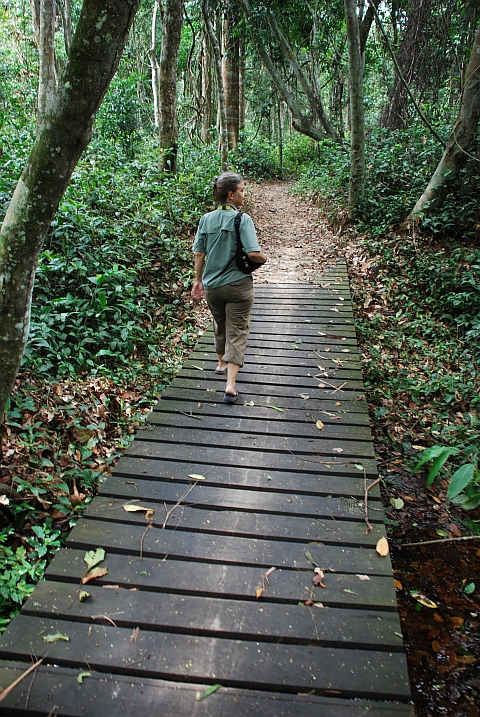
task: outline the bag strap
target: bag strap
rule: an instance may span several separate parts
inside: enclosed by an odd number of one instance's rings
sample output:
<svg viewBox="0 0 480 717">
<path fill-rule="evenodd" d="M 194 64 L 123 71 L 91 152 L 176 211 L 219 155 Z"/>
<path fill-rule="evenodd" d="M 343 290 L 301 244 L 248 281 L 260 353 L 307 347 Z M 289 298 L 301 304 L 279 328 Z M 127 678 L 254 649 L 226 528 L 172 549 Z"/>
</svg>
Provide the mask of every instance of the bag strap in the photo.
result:
<svg viewBox="0 0 480 717">
<path fill-rule="evenodd" d="M 240 225 L 242 217 L 242 213 L 238 212 L 235 217 L 234 220 L 234 227 L 236 236 L 237 244 L 241 245 L 240 232 Z"/>
</svg>

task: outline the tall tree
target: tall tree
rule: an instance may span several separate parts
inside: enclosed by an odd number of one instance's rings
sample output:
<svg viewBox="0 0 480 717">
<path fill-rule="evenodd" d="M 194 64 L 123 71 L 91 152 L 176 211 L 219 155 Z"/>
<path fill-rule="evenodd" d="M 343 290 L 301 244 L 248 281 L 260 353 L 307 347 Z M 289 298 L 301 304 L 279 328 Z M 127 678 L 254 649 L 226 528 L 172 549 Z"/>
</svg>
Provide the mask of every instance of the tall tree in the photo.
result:
<svg viewBox="0 0 480 717">
<path fill-rule="evenodd" d="M 356 0 L 344 0 L 347 34 L 349 65 L 349 97 L 350 119 L 350 173 L 348 207 L 349 218 L 355 218 L 357 213 L 357 207 L 364 194 L 365 182 L 365 130 L 363 96 L 363 82 L 364 66 L 360 40 L 360 28 Z"/>
<path fill-rule="evenodd" d="M 421 213 L 425 214 L 430 213 L 442 205 L 453 183 L 468 157 L 468 150 L 474 136 L 480 116 L 480 26 L 479 24 L 473 44 L 469 62 L 466 70 L 462 96 L 458 118 L 454 126 L 443 155 L 429 183 L 409 216 L 410 219 Z"/>
<path fill-rule="evenodd" d="M 159 135 L 160 157 L 159 165 L 161 170 L 176 173 L 178 146 L 177 90 L 177 65 L 183 21 L 184 0 L 166 0 L 162 23 L 162 44 L 159 65 L 159 83 L 158 90 L 159 112 Z"/>
<path fill-rule="evenodd" d="M 223 84 L 221 50 L 216 34 L 211 21 L 211 10 L 209 0 L 202 0 L 202 13 L 207 33 L 214 58 L 215 76 L 216 74 L 220 122 L 220 142 L 221 160 L 222 170 L 228 169 L 228 133 L 226 109 L 225 96 Z"/>
<path fill-rule="evenodd" d="M 149 51 L 149 57 L 151 72 L 151 78 L 154 109 L 154 123 L 156 128 L 159 128 L 160 121 L 159 117 L 160 113 L 159 108 L 159 98 L 160 68 L 158 62 L 156 50 L 157 42 L 157 22 L 159 10 L 161 10 L 160 0 L 154 0 L 154 4 L 152 13 L 151 32 L 151 45 Z"/>
<path fill-rule="evenodd" d="M 31 0 L 32 15 L 34 30 L 39 56 L 39 76 L 37 102 L 37 132 L 39 131 L 46 115 L 51 109 L 55 93 L 57 80 L 55 60 L 55 42 L 56 0 Z"/>
<path fill-rule="evenodd" d="M 0 232 L 0 416 L 3 417 L 7 401 L 16 376 L 29 332 L 31 302 L 34 277 L 39 255 L 50 224 L 80 156 L 91 139 L 94 118 L 120 60 L 128 33 L 140 0 L 84 0 L 71 48 L 70 56 L 54 96 L 51 108 L 46 115 L 9 205 Z"/>
<path fill-rule="evenodd" d="M 229 149 L 233 149 L 237 148 L 239 128 L 239 105 L 240 101 L 239 90 L 239 38 L 236 29 L 236 17 L 234 9 L 231 4 L 228 4 L 224 12 L 222 28 L 222 72 L 225 95 L 226 115 Z"/>
</svg>

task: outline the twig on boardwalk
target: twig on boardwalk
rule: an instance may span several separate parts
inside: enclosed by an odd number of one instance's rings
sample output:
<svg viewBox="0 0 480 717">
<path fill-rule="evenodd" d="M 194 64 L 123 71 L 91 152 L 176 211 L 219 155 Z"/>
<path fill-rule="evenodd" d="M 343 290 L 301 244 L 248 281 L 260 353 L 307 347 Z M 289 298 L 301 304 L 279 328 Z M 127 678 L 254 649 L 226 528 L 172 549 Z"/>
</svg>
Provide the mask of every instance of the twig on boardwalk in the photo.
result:
<svg viewBox="0 0 480 717">
<path fill-rule="evenodd" d="M 143 559 L 143 543 L 147 532 L 153 525 L 153 523 L 149 523 L 146 527 L 142 535 L 140 543 L 140 549 L 139 553 L 141 562 Z"/>
<path fill-rule="evenodd" d="M 372 529 L 372 526 L 369 520 L 368 513 L 368 494 L 371 489 L 380 482 L 381 478 L 379 476 L 375 481 L 365 488 L 365 496 L 364 500 L 365 506 L 365 520 L 367 524 L 367 529 L 365 533 L 367 536 Z M 366 481 L 366 471 L 364 467 L 364 476 Z"/>
<path fill-rule="evenodd" d="M 307 459 L 301 458 L 296 455 L 289 449 L 287 449 L 288 452 L 299 461 L 307 462 L 311 462 L 315 464 L 326 465 L 335 465 L 344 466 L 348 465 L 344 462 L 334 461 L 324 461 Z"/>
<path fill-rule="evenodd" d="M 345 382 L 336 388 L 332 393 L 332 395 L 338 391 L 339 391 L 345 386 L 347 382 L 345 380 Z"/>
<path fill-rule="evenodd" d="M 19 677 L 0 693 L 0 702 L 4 700 L 15 688 L 16 686 L 41 664 L 44 658 L 42 657 L 36 662 L 32 665 Z"/>
<path fill-rule="evenodd" d="M 106 615 L 96 615 L 91 617 L 92 620 L 100 619 L 104 619 L 112 625 L 112 626 L 117 627 L 113 620 Z M 121 613 L 117 613 L 115 614 L 119 614 Z"/>
<path fill-rule="evenodd" d="M 465 541 L 469 540 L 480 539 L 480 535 L 476 535 L 472 536 L 463 536 L 450 538 L 438 539 L 433 540 L 410 543 L 402 544 L 398 544 L 398 547 L 407 548 L 405 547 L 420 546 L 430 544 L 449 542 Z"/>
<path fill-rule="evenodd" d="M 174 410 L 179 413 L 188 417 L 191 418 L 198 420 L 202 420 L 202 417 L 193 415 L 192 413 L 187 413 L 175 408 Z"/>
<path fill-rule="evenodd" d="M 171 509 L 166 512 L 166 516 L 163 524 L 161 529 L 165 529 L 169 518 L 176 508 L 180 506 L 184 499 L 185 499 L 198 483 L 198 479 L 188 488 L 177 502 Z"/>
</svg>

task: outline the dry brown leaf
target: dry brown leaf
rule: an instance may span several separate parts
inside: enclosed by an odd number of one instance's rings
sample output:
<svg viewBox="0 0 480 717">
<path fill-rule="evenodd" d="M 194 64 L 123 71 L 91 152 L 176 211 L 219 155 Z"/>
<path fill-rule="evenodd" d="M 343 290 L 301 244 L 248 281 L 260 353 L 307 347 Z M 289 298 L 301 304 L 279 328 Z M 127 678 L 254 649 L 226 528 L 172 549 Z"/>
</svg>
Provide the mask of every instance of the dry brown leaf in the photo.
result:
<svg viewBox="0 0 480 717">
<path fill-rule="evenodd" d="M 344 452 L 342 448 L 336 447 L 338 448 L 332 448 L 333 452 L 340 453 Z"/>
<path fill-rule="evenodd" d="M 87 573 L 81 580 L 81 584 L 85 584 L 89 582 L 94 579 L 102 577 L 108 574 L 108 568 L 104 567 L 96 567 Z"/>
<path fill-rule="evenodd" d="M 457 662 L 461 664 L 474 664 L 477 660 L 477 658 L 471 655 L 461 655 L 457 656 Z"/>
<path fill-rule="evenodd" d="M 317 420 L 315 425 L 319 430 L 323 430 L 324 426 L 324 424 L 321 420 Z"/>
<path fill-rule="evenodd" d="M 362 575 L 358 574 L 355 576 L 362 581 L 370 581 L 370 577 L 366 575 Z"/>
<path fill-rule="evenodd" d="M 193 479 L 196 480 L 205 480 L 205 478 L 203 475 L 197 474 L 189 474 L 188 477 Z"/>
<path fill-rule="evenodd" d="M 394 586 L 399 589 L 403 589 L 403 587 L 402 583 L 398 580 L 395 579 L 394 582 Z"/>
<path fill-rule="evenodd" d="M 132 504 L 128 504 L 123 506 L 124 510 L 128 512 L 146 512 L 146 518 L 150 517 L 155 511 L 150 508 L 145 507 Z"/>
<path fill-rule="evenodd" d="M 259 586 L 256 588 L 255 595 L 257 599 L 263 596 L 264 588 L 261 586 Z"/>
<path fill-rule="evenodd" d="M 377 553 L 381 556 L 384 557 L 388 555 L 389 553 L 389 547 L 387 539 L 383 537 L 377 542 L 376 549 Z"/>
</svg>

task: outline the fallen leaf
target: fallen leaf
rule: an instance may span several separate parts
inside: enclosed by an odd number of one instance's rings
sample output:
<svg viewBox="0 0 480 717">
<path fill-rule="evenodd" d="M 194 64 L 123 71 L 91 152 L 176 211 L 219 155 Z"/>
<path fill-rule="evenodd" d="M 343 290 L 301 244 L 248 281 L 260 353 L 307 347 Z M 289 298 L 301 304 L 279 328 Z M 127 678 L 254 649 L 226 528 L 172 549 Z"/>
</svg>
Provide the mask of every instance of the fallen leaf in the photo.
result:
<svg viewBox="0 0 480 717">
<path fill-rule="evenodd" d="M 321 420 L 317 420 L 315 426 L 320 430 L 322 430 L 324 427 L 324 425 L 322 421 Z"/>
<path fill-rule="evenodd" d="M 44 635 L 43 637 L 43 641 L 47 643 L 55 643 L 59 641 L 70 641 L 69 637 L 60 633 L 56 633 L 54 634 Z"/>
<path fill-rule="evenodd" d="M 123 506 L 124 510 L 128 512 L 142 512 L 144 511 L 146 513 L 145 518 L 147 519 L 151 517 L 151 515 L 153 515 L 155 511 L 150 508 L 145 507 L 131 504 L 128 504 Z"/>
<path fill-rule="evenodd" d="M 91 597 L 91 594 L 86 591 L 80 591 L 78 595 L 78 598 L 80 602 L 84 602 L 86 600 L 90 597 Z"/>
<path fill-rule="evenodd" d="M 205 480 L 205 478 L 203 475 L 199 474 L 189 474 L 188 477 L 193 479 L 196 480 Z"/>
<path fill-rule="evenodd" d="M 89 677 L 91 677 L 91 672 L 81 672 L 77 677 L 77 681 L 79 684 L 83 684 L 83 682 L 84 678 Z"/>
<path fill-rule="evenodd" d="M 402 583 L 398 580 L 394 579 L 394 586 L 398 589 L 403 589 L 403 587 Z"/>
<path fill-rule="evenodd" d="M 87 565 L 89 570 L 101 562 L 105 559 L 105 550 L 102 548 L 98 548 L 95 550 L 91 550 L 86 553 L 84 557 L 84 561 Z"/>
<path fill-rule="evenodd" d="M 423 594 L 418 591 L 410 591 L 412 596 L 417 602 L 426 607 L 434 609 L 438 607 L 436 603 Z"/>
<path fill-rule="evenodd" d="M 342 448 L 336 447 L 338 448 L 333 448 L 332 451 L 337 453 L 341 453 L 344 452 Z"/>
<path fill-rule="evenodd" d="M 0 505 L 8 506 L 10 501 L 9 501 L 8 497 L 4 495 L 0 495 Z"/>
<path fill-rule="evenodd" d="M 90 581 L 97 578 L 102 577 L 108 573 L 108 568 L 103 568 L 97 567 L 89 571 L 81 580 L 81 584 L 86 584 Z"/>
<path fill-rule="evenodd" d="M 261 597 L 262 597 L 264 590 L 262 586 L 259 586 L 256 588 L 255 595 L 257 599 Z"/>
<path fill-rule="evenodd" d="M 351 590 L 347 588 L 340 590 L 340 592 L 354 595 L 358 595 L 357 594 L 356 592 Z"/>
<path fill-rule="evenodd" d="M 306 606 L 313 606 L 314 604 L 313 600 L 309 599 L 304 602 L 305 607 Z"/>
<path fill-rule="evenodd" d="M 348 349 L 342 349 L 342 352 L 346 353 L 351 351 Z"/>
<path fill-rule="evenodd" d="M 307 400 L 311 397 L 308 394 L 304 393 L 300 393 L 299 396 L 305 400 Z"/>
<path fill-rule="evenodd" d="M 477 658 L 471 655 L 460 655 L 462 656 L 457 656 L 457 662 L 461 664 L 474 664 L 477 660 Z"/>
<path fill-rule="evenodd" d="M 359 464 L 354 464 L 354 467 L 359 470 L 363 470 L 364 469 L 363 465 Z"/>
<path fill-rule="evenodd" d="M 335 402 L 336 407 L 337 406 L 341 406 L 341 402 L 337 402 L 339 401 Z"/>
<path fill-rule="evenodd" d="M 197 408 L 201 408 L 202 406 L 202 405 L 199 401 L 197 404 Z"/>
<path fill-rule="evenodd" d="M 362 581 L 370 581 L 370 577 L 366 575 L 357 574 L 356 577 Z"/>
<path fill-rule="evenodd" d="M 325 589 L 328 587 L 323 583 L 324 573 L 319 569 L 317 569 L 312 579 L 312 581 L 314 585 L 319 586 Z"/>
<path fill-rule="evenodd" d="M 400 498 L 391 498 L 391 502 L 393 506 L 396 510 L 399 510 L 403 508 L 404 506 L 404 501 Z"/>
<path fill-rule="evenodd" d="M 253 406 L 255 405 L 253 401 L 252 400 L 243 404 L 245 405 L 243 406 Z"/>
<path fill-rule="evenodd" d="M 387 556 L 389 553 L 389 547 L 387 539 L 383 537 L 377 542 L 376 546 L 376 550 L 379 555 L 383 557 Z"/>
<path fill-rule="evenodd" d="M 274 405 L 270 405 L 268 403 L 265 407 L 273 409 L 279 412 L 284 412 L 284 409 L 278 407 Z"/>
<path fill-rule="evenodd" d="M 200 701 L 204 699 L 215 692 L 220 688 L 223 686 L 219 684 L 216 684 L 209 687 L 195 699 L 198 701 Z"/>
</svg>

